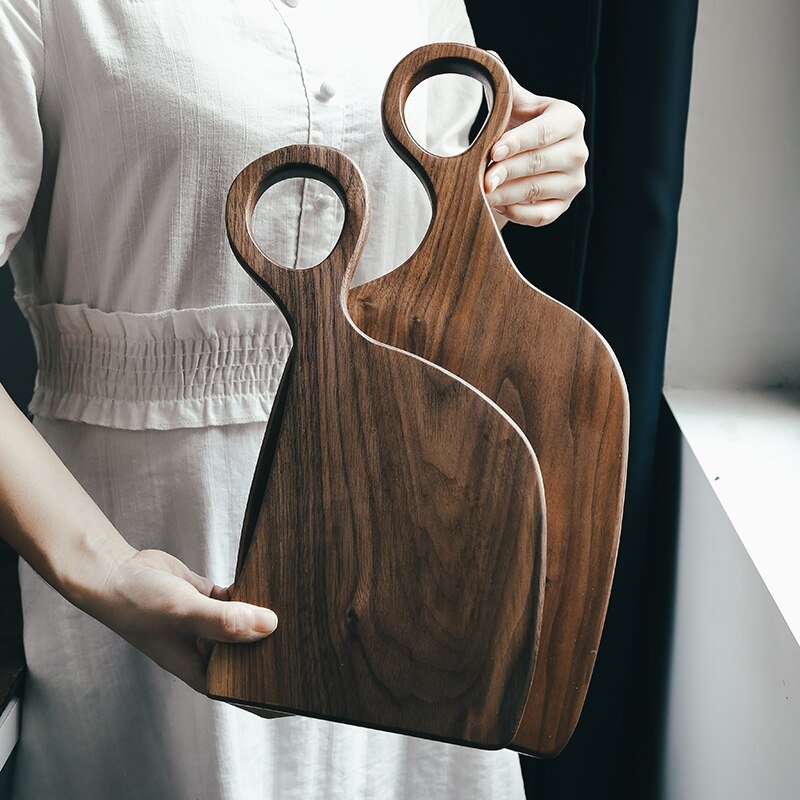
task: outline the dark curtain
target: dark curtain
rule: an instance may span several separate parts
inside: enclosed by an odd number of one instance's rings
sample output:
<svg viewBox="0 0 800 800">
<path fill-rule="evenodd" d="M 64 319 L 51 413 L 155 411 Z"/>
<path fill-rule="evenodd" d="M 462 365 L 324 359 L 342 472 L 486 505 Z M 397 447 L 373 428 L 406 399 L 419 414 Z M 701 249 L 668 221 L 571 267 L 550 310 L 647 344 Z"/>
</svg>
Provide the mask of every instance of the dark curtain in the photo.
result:
<svg viewBox="0 0 800 800">
<path fill-rule="evenodd" d="M 13 283 L 10 268 L 3 264 L 0 268 L 0 382 L 21 409 L 27 411 L 27 405 L 32 395 L 36 368 L 36 359 L 34 346 L 28 326 L 13 299 Z"/>
<path fill-rule="evenodd" d="M 587 117 L 586 136 L 591 153 L 587 188 L 560 220 L 544 230 L 507 226 L 505 237 L 516 264 L 535 285 L 581 312 L 602 332 L 617 353 L 626 376 L 631 400 L 630 458 L 623 530 L 612 598 L 591 686 L 578 730 L 561 756 L 551 761 L 521 758 L 528 796 L 536 800 L 609 799 L 651 800 L 658 796 L 665 667 L 671 603 L 675 461 L 667 413 L 661 401 L 665 345 L 674 260 L 697 0 L 649 0 L 645 2 L 562 0 L 558 3 L 507 2 L 502 4 L 466 0 L 479 46 L 498 51 L 519 82 L 536 93 L 568 99 L 580 106 Z"/>
<path fill-rule="evenodd" d="M 32 394 L 36 363 L 34 348 L 29 329 L 13 299 L 13 284 L 8 266 L 0 265 L 0 382 L 22 409 L 26 408 Z M 22 617 L 17 570 L 17 555 L 9 546 L 0 540 L 0 710 L 4 709 L 9 699 L 18 691 L 24 676 L 24 656 L 22 644 Z M 13 754 L 0 773 L 0 798 L 10 797 L 10 786 L 14 760 Z M 0 431 L 0 447 L 4 443 Z"/>
</svg>

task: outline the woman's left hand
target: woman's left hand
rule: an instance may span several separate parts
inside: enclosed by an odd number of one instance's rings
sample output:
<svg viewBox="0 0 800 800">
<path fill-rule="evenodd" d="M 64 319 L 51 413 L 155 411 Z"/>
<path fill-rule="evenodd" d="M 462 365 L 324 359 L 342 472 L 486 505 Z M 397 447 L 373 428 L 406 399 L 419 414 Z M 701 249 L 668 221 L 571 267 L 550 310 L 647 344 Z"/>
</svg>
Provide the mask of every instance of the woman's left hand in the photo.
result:
<svg viewBox="0 0 800 800">
<path fill-rule="evenodd" d="M 578 107 L 567 101 L 536 95 L 522 87 L 512 77 L 513 91 L 512 110 L 508 127 L 491 151 L 492 164 L 485 173 L 486 198 L 496 214 L 500 227 L 508 220 L 524 225 L 541 226 L 551 223 L 566 211 L 572 201 L 586 184 L 585 167 L 589 152 L 583 137 L 585 117 Z"/>
</svg>

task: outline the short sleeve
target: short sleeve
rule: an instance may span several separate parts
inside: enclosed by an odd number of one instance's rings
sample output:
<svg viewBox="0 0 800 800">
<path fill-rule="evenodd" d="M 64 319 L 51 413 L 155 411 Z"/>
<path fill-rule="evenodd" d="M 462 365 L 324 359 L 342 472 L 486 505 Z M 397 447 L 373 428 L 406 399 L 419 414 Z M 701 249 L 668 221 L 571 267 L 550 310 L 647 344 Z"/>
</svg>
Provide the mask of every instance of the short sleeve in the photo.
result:
<svg viewBox="0 0 800 800">
<path fill-rule="evenodd" d="M 468 146 L 470 129 L 479 111 L 482 97 L 482 87 L 477 82 L 462 76 L 450 76 L 436 79 L 426 97 L 427 106 L 426 149 L 441 155 L 453 155 L 463 151 Z M 434 42 L 457 42 L 474 45 L 475 41 L 470 21 L 463 0 L 430 0 L 429 11 L 429 41 Z"/>
<path fill-rule="evenodd" d="M 38 102 L 42 88 L 44 68 L 44 50 L 40 12 L 37 0 L 0 0 L 0 176 L 0 265 L 4 264 L 26 227 L 41 179 L 43 151 L 43 137 L 38 111 Z"/>
</svg>

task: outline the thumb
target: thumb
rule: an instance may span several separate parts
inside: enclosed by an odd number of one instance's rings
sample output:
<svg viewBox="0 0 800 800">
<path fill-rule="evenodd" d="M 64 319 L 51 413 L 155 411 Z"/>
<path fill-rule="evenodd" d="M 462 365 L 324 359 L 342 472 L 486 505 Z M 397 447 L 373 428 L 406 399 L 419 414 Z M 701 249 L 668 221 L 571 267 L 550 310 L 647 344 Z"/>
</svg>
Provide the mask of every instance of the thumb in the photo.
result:
<svg viewBox="0 0 800 800">
<path fill-rule="evenodd" d="M 276 614 L 270 609 L 241 602 L 218 600 L 198 594 L 189 615 L 193 634 L 198 637 L 216 641 L 232 643 L 243 643 L 257 641 L 273 633 L 279 623 Z"/>
<path fill-rule="evenodd" d="M 509 73 L 512 89 L 512 102 L 514 111 L 535 115 L 541 114 L 546 109 L 548 98 L 538 95 L 522 86 L 513 75 Z M 505 63 L 499 53 L 490 49 L 486 51 L 499 61 L 505 65 Z"/>
</svg>

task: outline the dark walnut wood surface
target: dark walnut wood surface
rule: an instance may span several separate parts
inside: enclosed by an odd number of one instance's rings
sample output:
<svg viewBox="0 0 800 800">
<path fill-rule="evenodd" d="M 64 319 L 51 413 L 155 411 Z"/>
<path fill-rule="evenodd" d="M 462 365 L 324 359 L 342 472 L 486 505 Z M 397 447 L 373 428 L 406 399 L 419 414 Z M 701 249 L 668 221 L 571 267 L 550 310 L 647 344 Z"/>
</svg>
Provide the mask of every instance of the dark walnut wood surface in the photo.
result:
<svg viewBox="0 0 800 800">
<path fill-rule="evenodd" d="M 384 129 L 391 145 L 425 183 L 433 204 L 433 222 L 420 248 L 404 265 L 383 277 L 350 290 L 348 304 L 354 323 L 371 337 L 419 355 L 455 373 L 496 401 L 522 428 L 536 452 L 544 479 L 547 507 L 546 589 L 538 659 L 528 702 L 513 748 L 532 755 L 553 756 L 563 748 L 577 724 L 589 683 L 605 617 L 618 546 L 627 456 L 628 398 L 620 368 L 608 345 L 584 319 L 527 283 L 510 260 L 483 195 L 483 178 L 490 148 L 506 128 L 510 112 L 510 79 L 503 65 L 489 53 L 463 45 L 445 44 L 422 47 L 405 58 L 389 77 L 383 100 Z M 409 133 L 403 115 L 406 97 L 421 80 L 440 72 L 460 72 L 481 79 L 494 101 L 485 126 L 467 153 L 451 158 L 436 157 L 420 148 Z"/>
<path fill-rule="evenodd" d="M 249 164 L 232 184 L 227 207 L 228 236 L 239 261 L 276 301 L 290 322 L 295 343 L 264 441 L 245 518 L 234 598 L 272 607 L 280 618 L 276 633 L 254 645 L 216 646 L 209 665 L 207 693 L 233 702 L 489 748 L 507 746 L 515 733 L 527 696 L 536 651 L 543 585 L 544 518 L 541 479 L 532 449 L 510 418 L 466 383 L 423 360 L 369 340 L 352 325 L 345 310 L 345 291 L 362 250 L 368 225 L 366 189 L 358 169 L 340 151 L 308 145 L 287 147 Z M 346 209 L 343 235 L 324 263 L 310 270 L 286 270 L 271 263 L 253 242 L 249 228 L 254 204 L 269 185 L 283 178 L 297 175 L 322 179 L 338 193 Z"/>
</svg>

